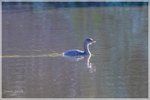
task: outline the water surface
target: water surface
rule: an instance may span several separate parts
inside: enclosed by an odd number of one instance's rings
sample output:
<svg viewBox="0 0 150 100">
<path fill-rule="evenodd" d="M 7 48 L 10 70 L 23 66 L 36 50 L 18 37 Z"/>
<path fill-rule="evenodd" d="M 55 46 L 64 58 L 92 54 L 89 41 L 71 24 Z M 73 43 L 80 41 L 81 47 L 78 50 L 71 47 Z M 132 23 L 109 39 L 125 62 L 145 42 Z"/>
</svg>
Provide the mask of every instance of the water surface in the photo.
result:
<svg viewBox="0 0 150 100">
<path fill-rule="evenodd" d="M 144 98 L 148 97 L 148 28 L 147 5 L 111 6 L 92 6 L 66 7 L 62 6 L 56 7 L 52 7 L 41 9 L 46 6 L 39 5 L 36 3 L 32 5 L 24 4 L 12 5 L 8 3 L 3 5 L 2 20 L 2 90 L 2 94 L 3 98 L 79 98 L 118 98 L 120 97 L 125 98 Z M 97 41 L 96 43 L 89 47 L 93 55 L 90 57 L 86 57 L 78 61 L 64 57 L 61 55 L 65 50 L 72 49 L 83 49 L 83 42 L 86 37 L 90 37 Z"/>
</svg>

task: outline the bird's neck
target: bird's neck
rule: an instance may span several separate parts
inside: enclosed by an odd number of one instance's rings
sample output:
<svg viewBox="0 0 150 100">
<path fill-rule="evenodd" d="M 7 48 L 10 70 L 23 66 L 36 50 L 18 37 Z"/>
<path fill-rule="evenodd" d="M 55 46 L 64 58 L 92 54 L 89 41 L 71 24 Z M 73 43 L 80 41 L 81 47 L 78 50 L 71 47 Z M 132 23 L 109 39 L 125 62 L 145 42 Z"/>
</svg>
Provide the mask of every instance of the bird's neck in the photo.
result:
<svg viewBox="0 0 150 100">
<path fill-rule="evenodd" d="M 91 55 L 89 48 L 89 44 L 85 43 L 84 44 L 84 53 L 88 55 Z"/>
</svg>

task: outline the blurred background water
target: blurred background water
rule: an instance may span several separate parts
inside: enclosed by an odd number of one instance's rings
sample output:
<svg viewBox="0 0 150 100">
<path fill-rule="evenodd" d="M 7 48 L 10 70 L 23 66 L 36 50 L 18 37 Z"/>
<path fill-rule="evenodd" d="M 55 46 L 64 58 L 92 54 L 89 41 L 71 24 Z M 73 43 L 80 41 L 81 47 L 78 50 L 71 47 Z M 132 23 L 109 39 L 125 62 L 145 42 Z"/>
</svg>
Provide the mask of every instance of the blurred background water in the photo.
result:
<svg viewBox="0 0 150 100">
<path fill-rule="evenodd" d="M 123 2 L 95 2 L 97 3 L 89 2 L 49 2 L 45 3 L 35 2 L 3 2 L 2 5 L 2 97 L 5 98 L 74 98 L 83 98 L 81 97 L 92 98 L 94 97 L 99 98 L 148 98 L 148 3 L 144 2 Z M 69 49 L 83 49 L 83 42 L 86 37 L 90 37 L 97 41 L 97 42 L 90 47 L 93 56 L 82 59 L 78 61 L 67 59 L 61 56 L 62 52 Z"/>
</svg>

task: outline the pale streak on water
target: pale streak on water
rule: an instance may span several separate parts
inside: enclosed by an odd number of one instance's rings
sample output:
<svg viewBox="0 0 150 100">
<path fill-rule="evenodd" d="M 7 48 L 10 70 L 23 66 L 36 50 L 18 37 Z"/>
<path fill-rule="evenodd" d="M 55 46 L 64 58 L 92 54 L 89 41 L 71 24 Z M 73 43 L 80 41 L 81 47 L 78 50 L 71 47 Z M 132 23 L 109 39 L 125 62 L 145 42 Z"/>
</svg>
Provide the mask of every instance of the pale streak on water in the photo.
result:
<svg viewBox="0 0 150 100">
<path fill-rule="evenodd" d="M 2 71 L 2 96 L 5 98 L 22 98 L 27 97 L 34 98 L 58 98 L 67 97 L 65 98 L 74 97 L 85 97 L 89 98 L 94 97 L 123 97 L 147 97 L 148 93 L 148 59 L 147 55 L 148 53 L 147 10 L 147 6 L 141 6 L 137 7 L 105 7 L 65 8 L 53 9 L 35 10 L 23 10 L 24 8 L 16 10 L 4 10 L 2 14 L 2 24 L 3 28 L 2 39 Z M 78 61 L 69 60 L 62 56 L 61 53 L 66 50 L 75 48 L 82 49 L 82 44 L 85 37 L 91 37 L 98 42 L 90 47 L 91 51 L 94 56 L 81 59 Z"/>
<path fill-rule="evenodd" d="M 62 54 L 54 53 L 50 54 L 46 54 L 36 55 L 3 55 L 2 58 L 25 58 L 38 57 L 55 57 L 62 56 Z"/>
</svg>

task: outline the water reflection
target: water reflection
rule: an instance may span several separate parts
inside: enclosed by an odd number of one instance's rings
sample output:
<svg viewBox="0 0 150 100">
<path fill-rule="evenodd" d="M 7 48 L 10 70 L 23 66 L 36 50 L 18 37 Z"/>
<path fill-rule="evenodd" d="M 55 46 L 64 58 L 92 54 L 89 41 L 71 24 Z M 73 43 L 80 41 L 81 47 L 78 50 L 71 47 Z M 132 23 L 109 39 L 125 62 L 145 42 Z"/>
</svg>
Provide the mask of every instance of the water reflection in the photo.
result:
<svg viewBox="0 0 150 100">
<path fill-rule="evenodd" d="M 89 56 L 78 56 L 74 57 L 66 56 L 62 56 L 64 57 L 70 61 L 77 62 L 83 60 L 85 60 L 86 64 L 87 67 L 90 73 L 92 73 L 96 71 L 96 66 L 94 66 L 94 65 L 91 61 L 91 59 L 92 55 L 87 55 Z"/>
<path fill-rule="evenodd" d="M 90 61 L 92 56 L 90 54 L 87 58 L 87 67 L 91 73 L 95 72 L 96 70 L 96 66 L 93 65 L 95 64 L 90 62 L 92 61 Z"/>
<path fill-rule="evenodd" d="M 148 22 L 147 11 L 148 9 L 147 4 L 137 3 L 142 6 L 125 6 L 126 4 L 121 2 L 124 6 L 117 6 L 118 3 L 114 3 L 116 6 L 104 7 L 106 6 L 98 7 L 81 7 L 83 4 L 78 7 L 71 7 L 58 6 L 50 3 L 45 5 L 39 3 L 31 5 L 26 4 L 15 6 L 14 4 L 6 3 L 3 5 L 2 18 L 3 22 L 2 24 L 3 28 L 2 43 L 2 81 L 3 79 L 2 88 L 2 96 L 6 98 L 19 97 L 34 97 L 36 98 L 41 97 L 45 98 L 60 97 L 101 97 L 105 98 L 124 97 L 133 98 L 142 97 L 144 98 L 148 96 L 148 70 L 147 72 L 148 66 L 148 48 L 148 37 L 147 26 Z M 65 59 L 59 54 L 67 48 L 80 47 L 80 41 L 87 36 L 93 37 L 93 38 L 98 41 L 96 45 L 93 49 L 93 53 L 98 55 L 85 57 L 69 58 L 71 62 Z M 44 9 L 48 6 L 51 9 Z M 89 3 L 90 5 L 94 5 L 93 3 Z"/>
</svg>

